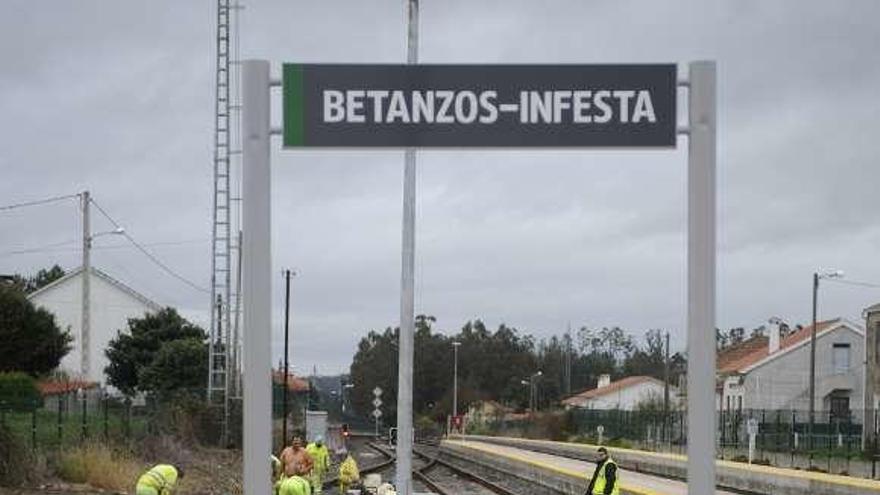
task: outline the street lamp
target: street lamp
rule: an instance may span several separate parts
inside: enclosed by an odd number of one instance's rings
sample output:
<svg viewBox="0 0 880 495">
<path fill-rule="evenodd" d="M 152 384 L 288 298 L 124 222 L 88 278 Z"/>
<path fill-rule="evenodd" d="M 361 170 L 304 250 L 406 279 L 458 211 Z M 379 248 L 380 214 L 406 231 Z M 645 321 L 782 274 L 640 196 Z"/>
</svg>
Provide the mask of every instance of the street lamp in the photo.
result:
<svg viewBox="0 0 880 495">
<path fill-rule="evenodd" d="M 535 391 L 535 378 L 541 377 L 544 373 L 540 370 L 535 373 L 529 376 L 528 381 L 524 380 L 521 380 L 521 384 L 529 386 L 529 412 L 532 413 L 536 407 L 537 403 Z"/>
<path fill-rule="evenodd" d="M 813 436 L 815 417 L 815 387 L 816 383 L 815 376 L 816 345 L 817 307 L 817 302 L 819 283 L 820 279 L 829 279 L 842 278 L 845 274 L 839 270 L 834 271 L 818 272 L 814 272 L 813 277 L 812 319 L 810 358 L 810 393 L 809 416 L 809 430 L 810 440 L 809 440 L 811 451 L 813 446 Z"/>
<path fill-rule="evenodd" d="M 342 411 L 343 415 L 345 413 L 346 395 L 346 390 L 348 390 L 354 388 L 354 384 L 350 383 L 347 383 L 342 386 L 341 394 L 342 402 Z"/>
<path fill-rule="evenodd" d="M 452 343 L 454 351 L 454 371 L 453 394 L 453 417 L 458 417 L 458 379 L 457 375 L 458 363 L 458 349 L 462 342 L 455 341 Z"/>
</svg>

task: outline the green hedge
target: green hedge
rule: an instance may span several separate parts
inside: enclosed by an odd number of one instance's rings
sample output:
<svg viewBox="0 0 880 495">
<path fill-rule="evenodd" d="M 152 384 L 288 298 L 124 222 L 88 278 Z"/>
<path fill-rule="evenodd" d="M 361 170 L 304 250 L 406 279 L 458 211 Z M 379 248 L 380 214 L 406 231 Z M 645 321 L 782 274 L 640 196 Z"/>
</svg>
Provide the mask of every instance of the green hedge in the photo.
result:
<svg viewBox="0 0 880 495">
<path fill-rule="evenodd" d="M 35 381 L 32 377 L 25 373 L 21 372 L 2 372 L 0 375 L 0 408 L 9 410 L 26 411 L 30 410 L 42 404 L 41 397 Z"/>
</svg>

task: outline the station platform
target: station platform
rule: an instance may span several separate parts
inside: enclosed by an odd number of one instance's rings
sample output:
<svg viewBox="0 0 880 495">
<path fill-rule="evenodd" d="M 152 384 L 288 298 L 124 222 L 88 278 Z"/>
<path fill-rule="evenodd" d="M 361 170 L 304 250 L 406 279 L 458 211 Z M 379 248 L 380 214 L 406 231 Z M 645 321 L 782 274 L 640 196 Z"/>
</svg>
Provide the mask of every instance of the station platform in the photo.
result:
<svg viewBox="0 0 880 495">
<path fill-rule="evenodd" d="M 592 475 L 597 446 L 591 445 L 503 437 L 457 436 L 444 442 L 444 446 L 459 453 L 479 455 L 489 463 L 492 455 L 514 470 L 516 464 L 537 472 L 532 474 L 536 476 L 546 473 L 566 479 L 572 490 L 580 479 L 582 495 L 587 477 Z M 720 488 L 716 494 L 737 493 L 797 495 L 815 494 L 844 495 L 880 494 L 880 481 L 814 472 L 785 469 L 726 461 L 717 461 L 717 477 Z M 673 454 L 647 452 L 628 449 L 608 448 L 621 469 L 624 492 L 638 495 L 686 494 L 686 457 Z"/>
</svg>

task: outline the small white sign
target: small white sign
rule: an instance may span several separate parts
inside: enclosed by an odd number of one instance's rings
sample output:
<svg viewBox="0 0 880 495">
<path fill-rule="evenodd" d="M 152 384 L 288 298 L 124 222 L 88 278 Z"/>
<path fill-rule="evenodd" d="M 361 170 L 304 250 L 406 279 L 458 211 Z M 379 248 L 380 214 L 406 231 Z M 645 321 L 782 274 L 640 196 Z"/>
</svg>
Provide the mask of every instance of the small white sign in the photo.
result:
<svg viewBox="0 0 880 495">
<path fill-rule="evenodd" d="M 372 403 L 375 408 L 379 408 L 383 403 L 381 399 L 377 397 L 372 401 Z"/>
<path fill-rule="evenodd" d="M 759 426 L 758 421 L 756 418 L 752 418 L 748 420 L 747 425 L 747 433 L 750 435 L 757 435 L 759 431 Z"/>
<path fill-rule="evenodd" d="M 372 416 L 378 419 L 379 418 L 382 416 L 382 411 L 377 409 L 372 412 Z"/>
<path fill-rule="evenodd" d="M 383 391 L 380 387 L 377 386 L 377 387 L 373 389 L 373 395 L 377 397 L 381 396 Z"/>
</svg>

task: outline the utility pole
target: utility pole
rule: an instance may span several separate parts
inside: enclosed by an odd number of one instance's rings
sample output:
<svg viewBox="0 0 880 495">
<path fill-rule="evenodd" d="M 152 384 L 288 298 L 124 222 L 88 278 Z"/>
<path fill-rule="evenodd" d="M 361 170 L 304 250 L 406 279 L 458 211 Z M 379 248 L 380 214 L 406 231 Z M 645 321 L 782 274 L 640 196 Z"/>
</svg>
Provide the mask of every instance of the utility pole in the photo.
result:
<svg viewBox="0 0 880 495">
<path fill-rule="evenodd" d="M 458 349 L 461 343 L 456 341 L 457 342 L 453 342 L 454 354 L 454 368 L 453 399 L 453 417 L 458 417 L 458 375 L 457 371 L 458 367 Z"/>
<path fill-rule="evenodd" d="M 83 379 L 88 380 L 90 371 L 90 253 L 91 247 L 90 212 L 90 195 L 89 191 L 83 191 L 81 195 L 83 218 L 83 224 L 82 239 L 83 243 L 82 256 L 81 318 L 81 330 L 80 334 L 81 356 L 81 373 Z"/>
<path fill-rule="evenodd" d="M 282 409 L 283 413 L 282 426 L 282 447 L 287 445 L 288 399 L 289 354 L 289 323 L 290 301 L 290 288 L 291 270 L 287 269 L 284 273 L 285 277 L 285 312 L 284 335 L 284 357 L 283 380 L 283 404 Z"/>
<path fill-rule="evenodd" d="M 668 331 L 666 332 L 665 347 L 664 372 L 664 395 L 663 418 L 663 436 L 664 442 L 668 437 L 668 424 L 670 409 L 670 335 Z"/>
</svg>

